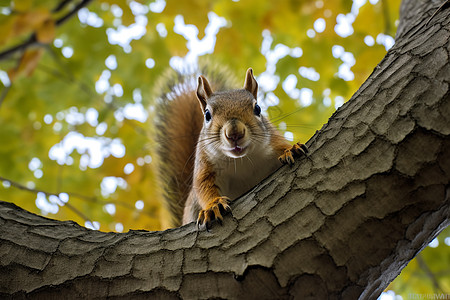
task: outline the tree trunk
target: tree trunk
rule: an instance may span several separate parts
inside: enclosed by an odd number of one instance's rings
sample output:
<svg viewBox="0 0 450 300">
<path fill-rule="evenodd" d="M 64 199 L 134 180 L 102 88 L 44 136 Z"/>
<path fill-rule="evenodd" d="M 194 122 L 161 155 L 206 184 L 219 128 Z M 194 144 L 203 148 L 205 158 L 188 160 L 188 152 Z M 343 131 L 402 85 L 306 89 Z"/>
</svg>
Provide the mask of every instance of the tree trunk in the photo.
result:
<svg viewBox="0 0 450 300">
<path fill-rule="evenodd" d="M 162 232 L 133 231 L 121 234 L 92 231 L 70 222 L 55 221 L 34 215 L 6 202 L 0 203 L 0 297 L 81 298 L 112 297 L 187 298 L 266 299 L 270 298 L 327 299 L 375 299 L 400 272 L 403 267 L 449 223 L 450 134 L 449 51 L 450 22 L 449 9 L 441 10 L 425 25 L 442 1 L 405 0 L 402 4 L 401 20 L 396 43 L 355 95 L 332 116 L 329 121 L 308 143 L 311 154 L 291 168 L 283 167 L 250 192 L 233 203 L 232 214 L 225 217 L 223 227 L 215 223 L 211 232 L 197 231 L 194 224 Z"/>
</svg>

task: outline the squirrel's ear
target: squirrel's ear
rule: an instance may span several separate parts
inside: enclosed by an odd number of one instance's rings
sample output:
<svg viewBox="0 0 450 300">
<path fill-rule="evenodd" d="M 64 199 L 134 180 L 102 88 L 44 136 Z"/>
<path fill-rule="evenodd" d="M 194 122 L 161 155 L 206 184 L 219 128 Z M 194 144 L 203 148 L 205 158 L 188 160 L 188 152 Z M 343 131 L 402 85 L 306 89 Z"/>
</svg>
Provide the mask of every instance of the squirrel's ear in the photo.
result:
<svg viewBox="0 0 450 300">
<path fill-rule="evenodd" d="M 207 100 L 212 94 L 213 93 L 208 81 L 207 80 L 204 76 L 200 75 L 198 78 L 197 96 L 200 102 L 203 112 L 206 108 Z"/>
<path fill-rule="evenodd" d="M 253 75 L 253 71 L 252 68 L 249 68 L 246 73 L 246 75 L 244 84 L 244 88 L 253 94 L 254 98 L 257 99 L 258 85 Z"/>
</svg>

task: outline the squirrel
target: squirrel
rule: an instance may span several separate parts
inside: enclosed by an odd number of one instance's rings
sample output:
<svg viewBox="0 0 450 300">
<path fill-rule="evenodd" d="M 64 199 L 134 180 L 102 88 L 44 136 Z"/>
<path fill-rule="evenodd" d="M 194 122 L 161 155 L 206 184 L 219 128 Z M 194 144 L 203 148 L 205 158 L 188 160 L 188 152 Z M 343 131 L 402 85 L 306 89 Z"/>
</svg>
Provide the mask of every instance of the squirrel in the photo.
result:
<svg viewBox="0 0 450 300">
<path fill-rule="evenodd" d="M 246 73 L 243 89 L 231 89 L 227 74 L 216 75 L 211 85 L 204 75 L 197 76 L 198 82 L 196 87 L 180 73 L 167 84 L 170 92 L 162 94 L 156 107 L 156 141 L 159 160 L 158 170 L 162 182 L 163 198 L 173 218 L 172 225 L 177 226 L 196 221 L 198 226 L 205 225 L 208 231 L 214 220 L 222 224 L 224 211 L 230 211 L 230 202 L 245 193 L 283 164 L 293 165 L 295 157 L 306 155 L 308 150 L 305 145 L 298 143 L 291 145 L 266 117 L 262 113 L 257 101 L 258 85 L 253 75 L 253 71 L 250 67 Z"/>
</svg>

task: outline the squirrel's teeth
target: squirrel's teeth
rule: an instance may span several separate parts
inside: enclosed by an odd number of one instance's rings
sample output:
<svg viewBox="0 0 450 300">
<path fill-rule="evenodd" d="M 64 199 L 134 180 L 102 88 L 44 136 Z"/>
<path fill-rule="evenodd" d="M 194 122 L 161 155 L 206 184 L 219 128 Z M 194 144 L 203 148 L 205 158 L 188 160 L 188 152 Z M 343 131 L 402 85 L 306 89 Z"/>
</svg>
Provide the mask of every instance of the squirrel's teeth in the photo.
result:
<svg viewBox="0 0 450 300">
<path fill-rule="evenodd" d="M 245 154 L 247 147 L 243 147 L 236 144 L 229 148 L 226 148 L 226 151 L 231 154 L 231 157 L 240 157 L 244 155 L 246 155 Z"/>
</svg>

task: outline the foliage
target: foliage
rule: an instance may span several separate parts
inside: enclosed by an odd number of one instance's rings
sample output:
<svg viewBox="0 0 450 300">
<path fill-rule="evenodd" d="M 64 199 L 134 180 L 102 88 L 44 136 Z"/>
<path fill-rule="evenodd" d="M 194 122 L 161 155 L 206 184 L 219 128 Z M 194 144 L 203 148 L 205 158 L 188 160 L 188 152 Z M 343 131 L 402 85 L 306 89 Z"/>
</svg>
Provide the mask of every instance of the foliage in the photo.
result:
<svg viewBox="0 0 450 300">
<path fill-rule="evenodd" d="M 213 60 L 227 67 L 242 81 L 246 68 L 253 67 L 260 86 L 260 101 L 270 118 L 293 140 L 306 141 L 324 124 L 333 111 L 354 93 L 385 54 L 395 32 L 400 0 L 388 1 L 353 1 L 347 0 L 321 1 L 216 0 L 212 1 L 196 0 L 190 1 L 158 0 L 154 2 L 121 0 L 77 1 L 24 0 L 4 1 L 0 2 L 0 75 L 2 90 L 0 94 L 0 173 L 0 198 L 11 201 L 28 210 L 62 220 L 74 220 L 84 225 L 105 230 L 149 229 L 156 230 L 166 228 L 165 213 L 161 208 L 153 154 L 152 125 L 155 84 L 167 68 L 196 62 L 197 56 L 213 56 Z"/>
</svg>

